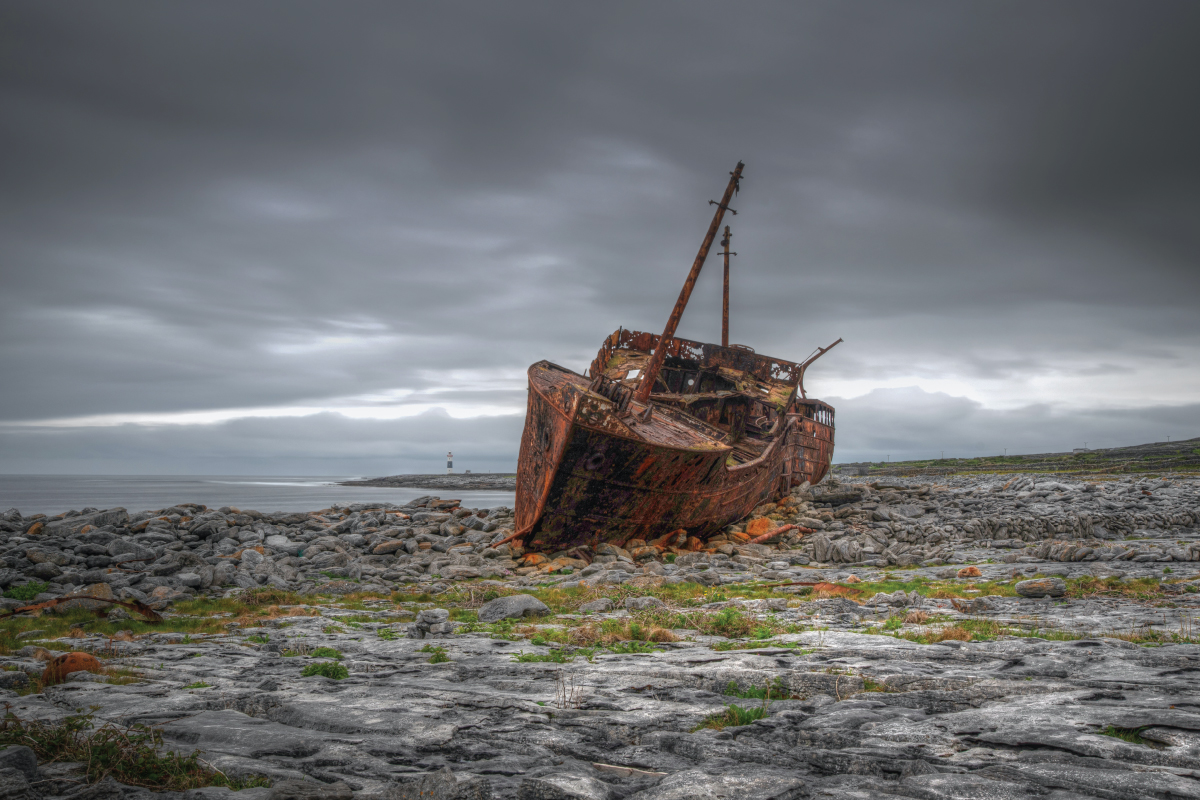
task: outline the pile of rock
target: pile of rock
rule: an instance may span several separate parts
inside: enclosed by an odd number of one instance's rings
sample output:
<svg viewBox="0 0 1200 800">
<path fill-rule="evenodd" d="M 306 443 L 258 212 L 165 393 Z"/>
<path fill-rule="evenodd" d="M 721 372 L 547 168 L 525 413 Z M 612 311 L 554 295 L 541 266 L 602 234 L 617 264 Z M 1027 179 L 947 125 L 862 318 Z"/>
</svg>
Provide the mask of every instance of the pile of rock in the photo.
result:
<svg viewBox="0 0 1200 800">
<path fill-rule="evenodd" d="M 406 504 L 362 503 L 310 512 L 267 514 L 227 507 L 212 509 L 193 503 L 131 514 L 122 509 L 72 511 L 55 517 L 24 516 L 14 509 L 0 515 L 0 585 L 12 595 L 24 584 L 46 584 L 36 601 L 72 595 L 81 603 L 130 598 L 159 608 L 181 599 L 265 586 L 302 593 L 342 594 L 364 590 L 387 592 L 414 582 L 437 594 L 456 580 L 485 578 L 516 587 L 553 581 L 567 586 L 617 584 L 648 575 L 667 583 L 693 582 L 710 586 L 760 579 L 780 582 L 813 580 L 811 567 L 852 568 L 925 567 L 993 562 L 1012 564 L 1112 562 L 1126 571 L 1162 569 L 1161 562 L 1200 562 L 1200 482 L 1193 478 L 1119 480 L 1068 484 L 1051 478 L 975 476 L 936 484 L 900 479 L 874 482 L 830 479 L 818 487 L 802 486 L 779 502 L 760 506 L 750 518 L 703 542 L 681 530 L 655 540 L 572 548 L 558 553 L 526 553 L 507 540 L 514 527 L 510 508 L 463 509 L 457 500 L 423 497 Z"/>
<path fill-rule="evenodd" d="M 35 603 L 86 589 L 80 597 L 134 599 L 157 607 L 200 594 L 219 595 L 232 588 L 270 587 L 301 592 L 385 591 L 407 582 L 487 576 L 511 577 L 517 566 L 508 547 L 490 547 L 512 531 L 511 509 L 463 509 L 457 501 L 424 496 L 401 506 L 386 503 L 356 504 L 303 513 L 264 513 L 227 507 L 212 509 L 192 503 L 132 514 L 123 509 L 70 511 L 52 518 L 39 514 L 26 517 L 14 508 L 0 515 L 0 585 L 12 596 L 24 584 L 47 584 Z M 18 600 L 5 600 L 9 607 L 20 604 Z"/>
</svg>

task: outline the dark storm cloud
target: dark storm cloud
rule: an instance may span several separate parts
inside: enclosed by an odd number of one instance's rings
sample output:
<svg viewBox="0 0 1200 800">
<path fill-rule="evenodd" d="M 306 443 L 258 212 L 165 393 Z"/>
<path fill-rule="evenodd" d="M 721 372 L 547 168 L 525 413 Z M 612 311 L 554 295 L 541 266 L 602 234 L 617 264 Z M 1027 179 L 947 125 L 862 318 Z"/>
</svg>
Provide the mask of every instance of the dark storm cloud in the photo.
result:
<svg viewBox="0 0 1200 800">
<path fill-rule="evenodd" d="M 841 335 L 848 342 L 813 369 L 813 383 L 930 376 L 982 387 L 1049 376 L 1094 380 L 1052 398 L 1082 409 L 1119 404 L 1185 406 L 1196 390 L 1184 375 L 1199 352 L 1200 218 L 1200 53 L 1194 45 L 1200 12 L 1193 3 L 759 4 L 732 12 L 726 4 L 286 4 L 7 4 L 0 12 L 0 272 L 5 296 L 0 324 L 0 421 L 284 405 L 326 407 L 348 398 L 408 391 L 403 401 L 523 407 L 522 370 L 541 357 L 581 370 L 614 327 L 661 328 L 726 176 L 739 156 L 749 164 L 735 219 L 734 340 L 795 359 Z M 679 333 L 711 341 L 717 332 L 717 281 L 709 267 Z M 118 449 L 124 428 L 96 435 Z M 23 452 L 6 450 L 15 471 Z"/>
</svg>

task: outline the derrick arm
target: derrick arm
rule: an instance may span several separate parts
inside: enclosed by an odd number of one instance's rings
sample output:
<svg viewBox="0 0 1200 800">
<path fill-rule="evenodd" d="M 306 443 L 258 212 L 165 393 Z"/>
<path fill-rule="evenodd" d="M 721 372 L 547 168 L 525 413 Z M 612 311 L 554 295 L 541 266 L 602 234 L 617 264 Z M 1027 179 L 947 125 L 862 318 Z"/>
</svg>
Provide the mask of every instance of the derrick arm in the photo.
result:
<svg viewBox="0 0 1200 800">
<path fill-rule="evenodd" d="M 806 368 L 838 344 L 844 341 L 841 337 L 826 348 L 817 347 L 817 352 L 799 365 L 799 378 L 798 385 L 802 398 L 806 398 L 806 395 L 803 384 L 803 380 Z"/>
</svg>

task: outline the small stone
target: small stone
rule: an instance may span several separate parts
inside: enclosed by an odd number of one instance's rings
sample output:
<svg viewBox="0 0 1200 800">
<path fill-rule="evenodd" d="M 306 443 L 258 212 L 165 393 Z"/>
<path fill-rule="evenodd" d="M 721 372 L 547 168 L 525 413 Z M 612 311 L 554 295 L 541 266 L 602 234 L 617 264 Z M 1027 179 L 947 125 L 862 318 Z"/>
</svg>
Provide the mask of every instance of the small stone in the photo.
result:
<svg viewBox="0 0 1200 800">
<path fill-rule="evenodd" d="M 200 588 L 202 581 L 201 575 L 190 572 L 182 572 L 175 575 L 175 578 L 187 587 L 195 589 Z"/>
<path fill-rule="evenodd" d="M 444 622 L 449 619 L 449 613 L 448 609 L 434 608 L 421 610 L 415 620 L 419 623 L 424 623 L 430 625 Z"/>
<path fill-rule="evenodd" d="M 405 548 L 405 540 L 389 540 L 380 543 L 373 548 L 372 553 L 378 555 L 392 554 Z"/>
<path fill-rule="evenodd" d="M 38 779 L 38 770 L 37 757 L 33 750 L 25 746 L 11 745 L 0 752 L 0 769 L 8 768 L 15 769 L 22 773 L 28 781 L 32 782 Z M 27 676 L 24 683 L 28 684 Z M 25 673 L 19 673 L 23 678 Z"/>
<path fill-rule="evenodd" d="M 631 611 L 655 609 L 665 607 L 665 604 L 657 598 L 652 596 L 645 596 L 641 597 L 630 597 L 625 600 L 625 608 Z"/>
<path fill-rule="evenodd" d="M 587 613 L 603 613 L 609 611 L 613 606 L 612 602 L 608 597 L 603 597 L 598 599 L 581 605 L 578 610 Z"/>
<path fill-rule="evenodd" d="M 490 623 L 509 618 L 515 619 L 525 616 L 539 616 L 551 613 L 549 608 L 539 600 L 531 595 L 518 594 L 510 596 L 497 598 L 485 604 L 478 609 L 478 619 L 484 623 Z"/>
<path fill-rule="evenodd" d="M 1062 597 L 1066 591 L 1066 584 L 1061 578 L 1053 577 L 1046 578 L 1034 579 L 1018 582 L 1014 588 L 1018 595 L 1029 598 L 1054 597 Z"/>
<path fill-rule="evenodd" d="M 0 671 L 0 689 L 11 690 L 21 690 L 27 688 L 30 683 L 28 675 L 21 671 Z M 4 766 L 0 761 L 0 769 Z"/>
</svg>

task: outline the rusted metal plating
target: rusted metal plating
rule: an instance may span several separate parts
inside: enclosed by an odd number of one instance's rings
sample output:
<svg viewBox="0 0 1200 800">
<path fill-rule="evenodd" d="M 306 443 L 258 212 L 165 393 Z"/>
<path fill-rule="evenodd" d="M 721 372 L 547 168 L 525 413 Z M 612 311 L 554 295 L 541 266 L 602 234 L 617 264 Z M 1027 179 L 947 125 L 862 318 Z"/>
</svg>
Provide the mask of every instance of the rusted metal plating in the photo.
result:
<svg viewBox="0 0 1200 800">
<path fill-rule="evenodd" d="M 530 366 L 528 406 L 518 468 L 515 538 L 534 550 L 556 551 L 606 542 L 625 545 L 630 539 L 678 541 L 680 531 L 702 540 L 750 513 L 759 504 L 777 499 L 802 482 L 819 483 L 831 465 L 834 442 L 834 408 L 805 395 L 803 384 L 804 370 L 840 340 L 801 363 L 767 357 L 741 345 L 728 345 L 727 290 L 723 311 L 722 346 L 674 338 L 674 332 L 745 165 L 739 162 L 662 335 L 619 329 L 604 341 L 586 377 L 544 360 Z M 729 231 L 722 243 L 728 252 Z"/>
</svg>

